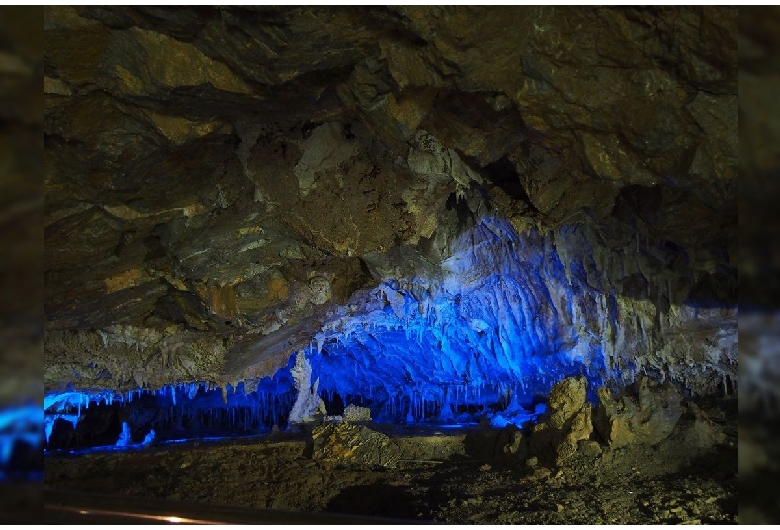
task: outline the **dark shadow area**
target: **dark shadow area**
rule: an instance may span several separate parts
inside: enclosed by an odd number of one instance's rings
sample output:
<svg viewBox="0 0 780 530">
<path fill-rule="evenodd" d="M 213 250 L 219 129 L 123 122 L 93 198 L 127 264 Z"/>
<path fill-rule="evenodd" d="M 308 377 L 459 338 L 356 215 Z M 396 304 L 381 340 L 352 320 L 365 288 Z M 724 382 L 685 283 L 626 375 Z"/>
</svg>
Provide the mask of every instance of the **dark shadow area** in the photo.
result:
<svg viewBox="0 0 780 530">
<path fill-rule="evenodd" d="M 737 447 L 732 447 L 723 444 L 719 444 L 712 450 L 685 460 L 678 470 L 665 475 L 665 478 L 671 480 L 693 476 L 707 476 L 717 480 L 720 482 L 725 483 L 735 478 L 737 474 L 737 465 L 738 451 Z M 687 450 L 683 447 L 683 451 Z"/>
<path fill-rule="evenodd" d="M 331 500 L 326 509 L 328 512 L 412 519 L 417 518 L 422 507 L 417 505 L 419 501 L 415 496 L 410 493 L 408 488 L 403 486 L 396 486 L 381 482 L 362 486 L 351 486 L 344 489 L 335 497 Z"/>
<path fill-rule="evenodd" d="M 523 201 L 529 204 L 532 204 L 528 195 L 521 183 L 515 166 L 505 155 L 499 159 L 491 163 L 486 165 L 483 169 L 490 181 L 499 187 L 511 198 Z"/>
<path fill-rule="evenodd" d="M 738 513 L 738 505 L 746 501 L 749 503 L 755 500 L 756 504 L 763 504 L 763 500 L 777 495 L 774 487 L 756 488 L 754 493 L 759 496 L 745 495 L 745 490 L 742 483 L 737 484 L 738 460 L 738 448 L 720 444 L 713 450 L 686 460 L 679 470 L 664 475 L 661 480 L 672 488 L 674 483 L 681 483 L 693 477 L 710 479 L 719 484 L 731 494 L 716 501 L 723 512 L 730 513 Z M 702 519 L 702 523 L 706 524 L 716 522 Z M 776 507 L 775 516 L 780 515 L 780 508 Z M 775 483 L 780 474 L 776 474 L 774 478 Z"/>
<path fill-rule="evenodd" d="M 777 465 L 780 448 L 777 442 L 780 432 L 780 423 L 766 410 L 750 410 L 739 415 L 739 433 L 741 446 L 739 452 L 738 499 L 735 499 L 740 516 L 740 524 L 776 524 L 780 519 L 780 506 L 777 485 L 780 480 L 780 470 Z"/>
<path fill-rule="evenodd" d="M 41 508 L 43 503 L 43 485 L 42 481 L 18 480 L 11 480 L 4 482 L 0 482 L 0 524 L 40 524 L 44 518 Z"/>
<path fill-rule="evenodd" d="M 491 460 L 498 456 L 497 453 L 501 449 L 500 439 L 503 431 L 494 429 L 480 429 L 466 435 L 464 439 L 464 447 L 466 454 L 466 459 L 473 460 Z"/>
<path fill-rule="evenodd" d="M 636 226 L 636 220 L 640 220 L 644 223 L 650 225 L 658 221 L 659 213 L 662 201 L 662 190 L 658 185 L 652 186 L 630 185 L 621 189 L 615 200 L 615 205 L 613 211 L 613 216 L 619 220 L 625 221 L 632 225 Z"/>
<path fill-rule="evenodd" d="M 772 521 L 780 521 L 780 506 L 777 502 L 777 485 L 780 481 L 780 471 L 770 471 L 764 470 L 759 474 L 755 474 L 739 480 L 739 496 L 732 499 L 721 501 L 721 507 L 725 510 L 738 510 L 740 514 L 744 514 L 745 520 L 743 524 L 760 524 Z M 755 514 L 759 514 L 763 520 L 759 519 Z"/>
</svg>

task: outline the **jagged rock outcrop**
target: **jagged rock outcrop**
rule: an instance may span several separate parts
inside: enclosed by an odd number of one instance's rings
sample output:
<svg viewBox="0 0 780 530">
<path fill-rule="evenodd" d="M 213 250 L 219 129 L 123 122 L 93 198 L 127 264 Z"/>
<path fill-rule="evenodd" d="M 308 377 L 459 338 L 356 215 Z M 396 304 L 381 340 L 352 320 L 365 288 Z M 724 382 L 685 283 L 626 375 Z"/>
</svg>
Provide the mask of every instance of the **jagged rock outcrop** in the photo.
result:
<svg viewBox="0 0 780 530">
<path fill-rule="evenodd" d="M 346 422 L 326 423 L 317 427 L 312 431 L 313 443 L 313 458 L 325 462 L 348 463 L 367 466 L 377 466 L 394 467 L 401 455 L 399 447 L 386 435 L 372 430 L 367 427 Z"/>
<path fill-rule="evenodd" d="M 506 220 L 537 252 L 556 253 L 572 283 L 569 309 L 556 308 L 558 329 L 535 322 L 542 346 L 588 344 L 579 357 L 588 361 L 602 335 L 618 353 L 609 368 L 670 379 L 699 393 L 733 389 L 736 378 L 736 188 L 737 144 L 736 8 L 400 7 L 55 7 L 46 8 L 44 64 L 46 388 L 107 386 L 117 390 L 199 379 L 225 384 L 274 374 L 319 333 L 329 334 L 344 316 L 370 323 L 360 294 L 389 279 L 400 283 L 392 295 L 397 316 L 425 298 L 403 288 L 403 282 L 423 278 L 425 287 L 447 276 L 442 264 L 460 251 L 452 244 L 487 216 Z M 547 299 L 550 283 L 540 279 L 517 287 L 535 308 L 552 308 L 564 298 Z M 98 341 L 119 326 L 132 330 L 135 347 L 122 340 Z M 474 319 L 467 335 L 485 333 Z M 86 348 L 61 347 L 71 341 Z"/>
<path fill-rule="evenodd" d="M 668 439 L 673 444 L 688 448 L 692 454 L 711 451 L 718 445 L 724 442 L 726 438 L 723 428 L 698 406 L 692 402 L 687 402 L 676 429 Z"/>
<path fill-rule="evenodd" d="M 523 435 L 523 432 L 516 427 L 512 426 L 508 426 L 501 435 L 499 439 L 501 450 L 500 454 L 496 456 L 500 459 L 512 462 L 521 462 L 525 461 L 528 455 L 529 447 L 529 441 L 527 437 Z"/>
<path fill-rule="evenodd" d="M 539 423 L 534 426 L 530 441 L 530 452 L 546 461 L 560 465 L 576 453 L 579 441 L 588 439 L 593 431 L 593 427 L 591 419 L 591 406 L 586 400 L 588 381 L 582 376 L 574 378 L 567 378 L 555 384 L 552 388 L 549 395 L 547 412 Z"/>
<path fill-rule="evenodd" d="M 594 416 L 594 424 L 601 437 L 615 448 L 633 443 L 658 444 L 671 434 L 683 412 L 681 397 L 675 388 L 669 384 L 659 385 L 643 377 L 638 379 L 636 386 L 636 394 L 614 398 L 607 387 L 598 388 L 599 403 Z"/>
<path fill-rule="evenodd" d="M 615 398 L 607 387 L 597 388 L 598 404 L 593 404 L 587 399 L 588 383 L 583 376 L 563 379 L 553 386 L 548 397 L 547 410 L 536 425 L 524 431 L 510 424 L 497 435 L 495 445 L 498 449 L 493 458 L 514 463 L 524 463 L 528 467 L 534 467 L 540 463 L 546 466 L 560 466 L 576 455 L 581 458 L 592 459 L 616 449 L 634 445 L 649 445 L 661 450 L 674 450 L 681 458 L 690 459 L 715 451 L 727 438 L 721 425 L 727 413 L 717 406 L 705 412 L 695 401 L 685 401 L 670 384 L 658 384 L 642 377 L 619 398 Z"/>
</svg>

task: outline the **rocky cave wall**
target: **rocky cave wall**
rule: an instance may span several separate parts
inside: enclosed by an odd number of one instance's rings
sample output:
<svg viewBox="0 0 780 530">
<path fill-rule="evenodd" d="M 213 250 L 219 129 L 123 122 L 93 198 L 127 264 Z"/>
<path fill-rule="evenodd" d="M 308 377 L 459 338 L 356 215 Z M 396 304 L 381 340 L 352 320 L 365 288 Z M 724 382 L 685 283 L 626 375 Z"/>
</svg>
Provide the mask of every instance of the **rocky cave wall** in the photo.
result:
<svg viewBox="0 0 780 530">
<path fill-rule="evenodd" d="M 166 8 L 50 7 L 45 13 L 45 387 L 49 393 L 66 389 L 126 391 L 202 381 L 220 385 L 253 384 L 291 366 L 297 352 L 304 352 L 325 390 L 347 393 L 420 391 L 474 385 L 497 392 L 524 383 L 542 392 L 563 376 L 584 373 L 598 381 L 629 382 L 638 373 L 671 380 L 692 393 L 734 392 L 737 379 L 736 324 L 737 25 L 735 8 L 376 7 Z"/>
</svg>

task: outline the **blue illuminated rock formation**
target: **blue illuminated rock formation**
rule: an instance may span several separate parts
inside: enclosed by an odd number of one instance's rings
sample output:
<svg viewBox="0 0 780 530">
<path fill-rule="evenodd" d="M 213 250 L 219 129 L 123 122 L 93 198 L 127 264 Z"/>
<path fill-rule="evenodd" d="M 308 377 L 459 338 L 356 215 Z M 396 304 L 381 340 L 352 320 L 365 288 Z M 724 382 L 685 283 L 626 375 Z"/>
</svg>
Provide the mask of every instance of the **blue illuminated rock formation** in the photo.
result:
<svg viewBox="0 0 780 530">
<path fill-rule="evenodd" d="M 270 431 L 273 425 L 285 426 L 296 396 L 289 368 L 281 371 L 275 378 L 265 378 L 253 382 L 250 389 L 243 382 L 235 387 L 227 385 L 223 388 L 210 383 L 171 384 L 156 390 L 141 389 L 125 393 L 78 391 L 73 390 L 47 395 L 44 402 L 46 443 L 50 449 L 76 449 L 80 447 L 77 437 L 67 435 L 54 439 L 53 432 L 69 423 L 71 432 L 79 432 L 81 423 L 90 418 L 102 418 L 105 431 L 87 433 L 99 442 L 92 443 L 103 449 L 110 447 L 117 449 L 139 448 L 161 441 L 179 441 L 194 438 L 251 435 Z M 114 421 L 117 431 L 111 431 L 111 419 L 119 419 L 121 423 Z M 146 433 L 141 439 L 132 437 L 136 433 Z"/>
<path fill-rule="evenodd" d="M 613 369 L 609 346 L 612 327 L 608 314 L 609 298 L 585 282 L 581 267 L 559 256 L 552 239 L 535 234 L 521 239 L 507 220 L 486 217 L 454 242 L 452 255 L 442 263 L 441 278 L 387 279 L 367 296 L 363 305 L 327 322 L 316 336 L 308 353 L 322 392 L 367 398 L 381 415 L 396 417 L 401 413 L 414 421 L 426 418 L 452 419 L 470 405 L 503 407 L 530 403 L 543 397 L 553 384 L 568 375 L 585 374 L 596 383 L 611 375 Z M 587 317 L 597 319 L 592 334 L 582 333 Z"/>
<path fill-rule="evenodd" d="M 486 216 L 446 243 L 443 261 L 414 268 L 418 273 L 409 277 L 377 276 L 378 287 L 356 292 L 347 303 L 333 308 L 311 328 L 302 323 L 289 335 L 282 329 L 260 339 L 291 346 L 256 366 L 282 366 L 273 374 L 243 370 L 240 382 L 228 372 L 222 382 L 170 384 L 158 390 L 130 392 L 52 393 L 46 398 L 47 438 L 56 419 L 71 421 L 75 430 L 82 410 L 90 402 L 142 399 L 131 408 L 140 433 L 154 428 L 160 440 L 197 435 L 248 434 L 313 418 L 323 400 L 329 414 L 340 414 L 344 406 L 354 404 L 370 408 L 374 421 L 464 423 L 487 419 L 497 426 L 534 420 L 545 408 L 540 407 L 553 384 L 571 375 L 585 375 L 592 399 L 597 388 L 610 380 L 621 387 L 641 373 L 662 381 L 668 379 L 687 389 L 716 389 L 722 378 L 725 391 L 736 372 L 736 312 L 734 306 L 701 304 L 678 292 L 661 268 L 655 285 L 647 279 L 640 295 L 627 296 L 625 283 L 647 267 L 640 257 L 619 257 L 589 242 L 592 237 L 579 225 L 542 233 L 531 229 L 520 235 L 508 220 Z M 406 252 L 411 259 L 426 260 L 413 249 Z"/>
</svg>

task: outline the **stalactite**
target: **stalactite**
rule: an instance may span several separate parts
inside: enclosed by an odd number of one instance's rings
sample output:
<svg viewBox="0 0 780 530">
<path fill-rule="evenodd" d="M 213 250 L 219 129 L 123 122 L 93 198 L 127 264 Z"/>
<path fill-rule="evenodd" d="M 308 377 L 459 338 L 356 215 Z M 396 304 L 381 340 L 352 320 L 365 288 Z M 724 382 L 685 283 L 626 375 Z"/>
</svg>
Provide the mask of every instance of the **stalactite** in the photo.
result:
<svg viewBox="0 0 780 530">
<path fill-rule="evenodd" d="M 124 406 L 146 401 L 149 393 L 173 407 L 169 418 L 188 419 L 209 429 L 223 423 L 234 429 L 301 421 L 312 415 L 323 398 L 332 404 L 336 396 L 371 406 L 375 415 L 408 422 L 451 421 L 465 411 L 473 413 L 467 421 L 476 421 L 480 414 L 490 414 L 489 406 L 510 408 L 524 415 L 521 403 L 529 403 L 534 396 L 546 394 L 554 383 L 569 375 L 585 374 L 594 384 L 613 378 L 633 381 L 637 374 L 658 370 L 660 378 L 686 376 L 654 361 L 627 362 L 634 356 L 647 353 L 663 343 L 679 308 L 673 306 L 672 280 L 649 280 L 638 288 L 648 290 L 648 300 L 626 302 L 603 290 L 625 261 L 614 260 L 612 254 L 594 255 L 583 235 L 571 227 L 543 235 L 532 231 L 520 237 L 506 220 L 485 218 L 452 243 L 453 255 L 443 263 L 443 278 L 401 278 L 388 280 L 370 293 L 368 306 L 335 313 L 300 351 L 293 352 L 284 377 L 266 380 L 240 383 L 188 382 L 172 384 L 158 390 L 138 389 L 117 395 Z M 80 417 L 92 399 L 72 401 Z M 639 235 L 636 239 L 636 269 L 641 272 Z M 665 316 L 661 306 L 663 289 L 670 304 Z M 660 328 L 647 328 L 655 309 Z M 734 388 L 724 373 L 722 383 L 725 394 Z M 110 405 L 114 397 L 111 392 L 102 398 Z"/>
</svg>

